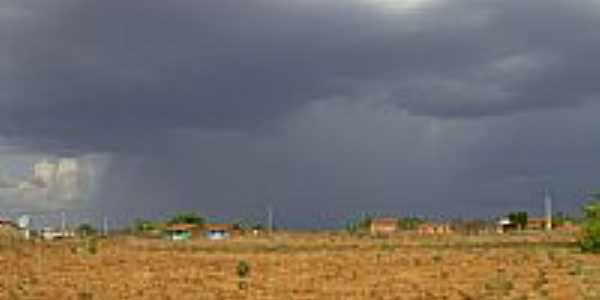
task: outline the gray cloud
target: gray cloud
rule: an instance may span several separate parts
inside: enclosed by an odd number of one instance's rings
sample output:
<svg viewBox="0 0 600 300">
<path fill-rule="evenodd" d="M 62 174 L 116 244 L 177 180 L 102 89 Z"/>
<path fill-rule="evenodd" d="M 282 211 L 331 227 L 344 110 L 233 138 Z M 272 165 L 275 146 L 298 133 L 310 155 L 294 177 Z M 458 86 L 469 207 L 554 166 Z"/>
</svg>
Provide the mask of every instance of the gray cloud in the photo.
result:
<svg viewBox="0 0 600 300">
<path fill-rule="evenodd" d="M 9 61 L 2 100 L 2 132 L 8 136 L 32 135 L 85 144 L 121 144 L 123 136 L 179 128 L 236 129 L 250 130 L 265 127 L 308 102 L 338 95 L 351 95 L 357 88 L 362 93 L 374 86 L 400 107 L 416 114 L 444 117 L 476 117 L 508 114 L 553 106 L 574 106 L 598 94 L 594 80 L 600 72 L 588 59 L 600 46 L 593 32 L 599 24 L 594 4 L 582 1 L 537 4 L 512 1 L 481 3 L 470 1 L 432 1 L 421 5 L 395 5 L 377 5 L 375 1 L 269 1 L 187 2 L 146 1 L 143 5 L 129 1 L 97 1 L 84 3 L 64 0 L 51 3 L 21 1 L 8 4 L 2 34 L 9 41 L 1 56 Z"/>
<path fill-rule="evenodd" d="M 299 219 L 321 209 L 348 211 L 369 209 L 419 211 L 462 211 L 462 205 L 482 204 L 475 211 L 483 214 L 522 204 L 538 196 L 533 192 L 552 184 L 569 197 L 592 185 L 597 172 L 591 163 L 598 148 L 596 114 L 600 68 L 591 59 L 600 50 L 598 4 L 586 1 L 426 1 L 324 0 L 194 1 L 45 1 L 23 0 L 0 4 L 0 38 L 8 42 L 0 50 L 0 143 L 23 147 L 13 151 L 49 152 L 58 155 L 79 155 L 92 152 L 111 152 L 111 163 L 101 177 L 102 187 L 95 192 L 98 208 L 113 210 L 148 208 L 157 210 L 199 207 L 219 214 L 229 210 L 244 212 L 277 200 L 288 210 L 301 212 Z"/>
</svg>

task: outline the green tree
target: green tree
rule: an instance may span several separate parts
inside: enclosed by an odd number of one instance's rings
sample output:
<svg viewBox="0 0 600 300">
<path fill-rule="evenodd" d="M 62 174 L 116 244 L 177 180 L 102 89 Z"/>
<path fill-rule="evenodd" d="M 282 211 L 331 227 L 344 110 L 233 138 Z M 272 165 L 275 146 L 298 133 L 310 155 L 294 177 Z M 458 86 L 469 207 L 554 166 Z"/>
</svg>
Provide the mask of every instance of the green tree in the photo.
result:
<svg viewBox="0 0 600 300">
<path fill-rule="evenodd" d="M 580 246 L 583 251 L 590 252 L 600 253 L 600 196 L 596 193 L 593 197 L 594 201 L 588 204 L 583 207 L 584 215 L 583 225 L 582 230 L 582 235 L 580 241 Z"/>
<path fill-rule="evenodd" d="M 513 212 L 508 215 L 508 217 L 511 222 L 512 223 L 517 225 L 520 229 L 524 229 L 527 225 L 528 219 L 528 213 L 524 211 L 516 211 L 518 212 Z"/>
<path fill-rule="evenodd" d="M 77 227 L 77 231 L 80 235 L 87 236 L 91 236 L 96 234 L 97 232 L 96 228 L 94 228 L 91 224 L 87 223 L 82 223 Z"/>
<path fill-rule="evenodd" d="M 561 226 L 567 224 L 575 224 L 578 222 L 576 218 L 569 216 L 566 214 L 562 212 L 556 212 L 552 217 L 553 228 L 554 227 Z"/>
<path fill-rule="evenodd" d="M 410 217 L 408 218 L 402 218 L 398 220 L 398 228 L 401 230 L 415 230 L 421 225 L 425 223 L 426 222 L 422 219 L 414 217 Z"/>
<path fill-rule="evenodd" d="M 171 224 L 181 224 L 179 223 L 188 224 L 202 225 L 206 222 L 204 222 L 204 218 L 194 212 L 183 212 L 185 213 L 180 213 L 175 215 L 174 217 L 170 219 L 168 223 Z"/>
<path fill-rule="evenodd" d="M 154 230 L 158 228 L 157 224 L 156 224 L 149 220 L 143 219 L 136 219 L 134 222 L 134 230 L 137 232 L 145 232 Z"/>
<path fill-rule="evenodd" d="M 359 217 L 351 219 L 347 224 L 346 226 L 346 230 L 351 233 L 354 233 L 368 230 L 371 227 L 372 217 L 366 214 Z"/>
</svg>

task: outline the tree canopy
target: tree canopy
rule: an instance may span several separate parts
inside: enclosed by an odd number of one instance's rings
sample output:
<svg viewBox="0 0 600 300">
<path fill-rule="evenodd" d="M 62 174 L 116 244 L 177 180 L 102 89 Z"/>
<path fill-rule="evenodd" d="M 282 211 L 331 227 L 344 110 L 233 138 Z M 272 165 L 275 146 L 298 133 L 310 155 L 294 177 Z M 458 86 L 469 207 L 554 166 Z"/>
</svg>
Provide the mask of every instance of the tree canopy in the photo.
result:
<svg viewBox="0 0 600 300">
<path fill-rule="evenodd" d="M 417 229 L 420 225 L 424 224 L 425 222 L 423 219 L 414 217 L 410 217 L 406 218 L 402 218 L 398 220 L 398 228 L 401 230 L 413 230 Z"/>
<path fill-rule="evenodd" d="M 172 217 L 168 222 L 170 224 L 188 224 L 203 225 L 205 222 L 204 218 L 194 212 L 182 212 L 184 213 L 179 213 Z"/>
<path fill-rule="evenodd" d="M 352 233 L 360 231 L 364 231 L 369 229 L 371 225 L 372 219 L 372 217 L 368 215 L 363 215 L 356 218 L 351 219 L 347 224 L 346 227 L 347 230 Z"/>
<path fill-rule="evenodd" d="M 515 212 L 511 212 L 508 216 L 508 217 L 511 222 L 512 223 L 517 225 L 520 229 L 524 229 L 527 225 L 528 221 L 528 213 L 524 211 L 517 211 Z"/>
<path fill-rule="evenodd" d="M 77 232 L 82 235 L 87 236 L 91 235 L 95 235 L 97 232 L 96 228 L 94 228 L 91 224 L 87 223 L 81 223 L 77 228 Z"/>
<path fill-rule="evenodd" d="M 158 225 L 149 220 L 143 219 L 136 219 L 134 222 L 134 230 L 137 232 L 144 232 L 151 231 L 157 229 L 158 229 Z"/>
<path fill-rule="evenodd" d="M 596 199 L 596 200 L 588 204 L 584 205 L 583 210 L 584 214 L 584 218 L 582 230 L 582 237 L 580 240 L 580 246 L 583 251 L 594 252 L 600 252 L 600 201 Z"/>
</svg>

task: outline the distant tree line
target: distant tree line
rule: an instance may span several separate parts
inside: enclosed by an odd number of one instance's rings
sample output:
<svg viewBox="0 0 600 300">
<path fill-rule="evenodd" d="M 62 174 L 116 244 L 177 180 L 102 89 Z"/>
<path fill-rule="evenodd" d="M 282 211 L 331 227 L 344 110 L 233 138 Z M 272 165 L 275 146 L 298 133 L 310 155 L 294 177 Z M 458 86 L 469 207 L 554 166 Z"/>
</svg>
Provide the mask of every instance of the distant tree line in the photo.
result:
<svg viewBox="0 0 600 300">
<path fill-rule="evenodd" d="M 165 228 L 166 226 L 176 224 L 191 224 L 199 226 L 203 226 L 207 223 L 206 218 L 195 212 L 180 212 L 165 221 L 154 221 L 146 219 L 136 219 L 133 224 L 133 231 L 137 233 L 145 233 L 155 231 L 159 231 Z M 232 223 L 235 228 L 246 231 L 247 230 L 263 230 L 264 226 L 260 223 L 244 219 L 241 219 Z"/>
</svg>

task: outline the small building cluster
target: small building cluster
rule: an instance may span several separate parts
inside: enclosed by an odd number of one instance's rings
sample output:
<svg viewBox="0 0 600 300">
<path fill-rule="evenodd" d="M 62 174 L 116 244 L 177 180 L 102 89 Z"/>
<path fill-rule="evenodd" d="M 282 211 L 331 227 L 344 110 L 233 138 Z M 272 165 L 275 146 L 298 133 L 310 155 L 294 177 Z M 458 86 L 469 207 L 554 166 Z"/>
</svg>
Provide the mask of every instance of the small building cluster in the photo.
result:
<svg viewBox="0 0 600 300">
<path fill-rule="evenodd" d="M 553 222 L 551 226 L 547 226 L 548 222 L 546 218 L 536 217 L 528 218 L 527 222 L 523 228 L 520 228 L 519 225 L 514 222 L 507 217 L 503 217 L 498 220 L 497 225 L 497 233 L 505 233 L 521 229 L 522 230 L 538 230 L 538 231 L 551 229 L 552 230 L 562 232 L 575 232 L 579 230 L 579 226 L 571 222 L 567 222 L 557 223 Z"/>
<path fill-rule="evenodd" d="M 417 233 L 421 235 L 440 235 L 453 233 L 454 231 L 453 227 L 450 224 L 446 223 L 437 224 L 429 223 L 428 223 L 420 225 L 417 229 Z"/>
<path fill-rule="evenodd" d="M 388 236 L 395 233 L 400 231 L 399 224 L 400 219 L 396 218 L 372 218 L 370 226 L 370 231 L 371 235 L 376 236 Z M 424 223 L 415 226 L 414 228 L 409 230 L 421 235 L 428 235 L 449 234 L 454 232 L 453 226 L 449 223 Z"/>
<path fill-rule="evenodd" d="M 241 229 L 235 224 L 212 224 L 200 225 L 179 223 L 181 224 L 171 224 L 166 227 L 164 231 L 167 238 L 174 241 L 181 241 L 203 237 L 212 240 L 220 240 L 229 238 L 233 236 L 241 235 Z"/>
<path fill-rule="evenodd" d="M 63 239 L 74 238 L 76 235 L 74 231 L 66 230 L 60 230 L 50 227 L 45 227 L 39 233 L 40 237 L 44 240 L 58 240 Z"/>
<path fill-rule="evenodd" d="M 389 235 L 396 232 L 398 229 L 398 219 L 394 218 L 375 218 L 371 220 L 370 229 L 370 233 L 373 235 Z"/>
</svg>

